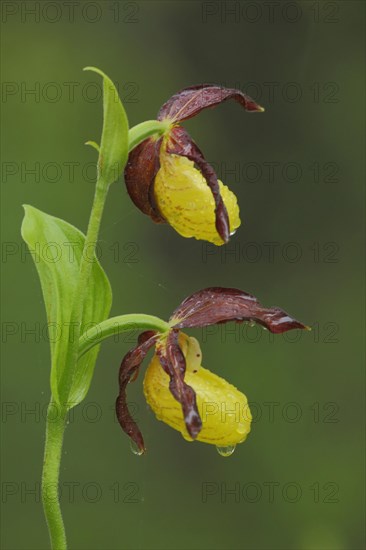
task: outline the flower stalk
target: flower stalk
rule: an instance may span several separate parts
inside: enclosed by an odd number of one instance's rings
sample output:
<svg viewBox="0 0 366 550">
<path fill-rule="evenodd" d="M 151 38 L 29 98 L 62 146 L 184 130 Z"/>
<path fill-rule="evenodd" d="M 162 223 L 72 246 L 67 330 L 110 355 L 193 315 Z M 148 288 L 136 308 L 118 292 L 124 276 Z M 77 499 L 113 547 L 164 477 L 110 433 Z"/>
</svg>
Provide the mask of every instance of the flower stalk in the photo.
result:
<svg viewBox="0 0 366 550">
<path fill-rule="evenodd" d="M 107 338 L 129 331 L 136 329 L 141 330 L 151 330 L 163 333 L 170 330 L 169 324 L 157 317 L 144 314 L 128 314 L 110 318 L 95 326 L 90 329 L 81 336 L 79 340 L 79 359 L 93 347 L 99 344 Z"/>
<path fill-rule="evenodd" d="M 67 547 L 66 536 L 59 499 L 59 474 L 63 441 L 67 412 L 65 408 L 60 407 L 51 399 L 47 412 L 46 429 L 46 438 L 42 479 L 42 501 L 51 541 L 52 550 L 66 550 Z"/>
<path fill-rule="evenodd" d="M 141 123 L 135 126 L 129 130 L 129 136 L 128 134 L 129 142 L 129 153 L 142 142 L 146 139 L 152 136 L 157 137 L 161 136 L 168 130 L 171 125 L 169 121 L 150 120 Z"/>
</svg>

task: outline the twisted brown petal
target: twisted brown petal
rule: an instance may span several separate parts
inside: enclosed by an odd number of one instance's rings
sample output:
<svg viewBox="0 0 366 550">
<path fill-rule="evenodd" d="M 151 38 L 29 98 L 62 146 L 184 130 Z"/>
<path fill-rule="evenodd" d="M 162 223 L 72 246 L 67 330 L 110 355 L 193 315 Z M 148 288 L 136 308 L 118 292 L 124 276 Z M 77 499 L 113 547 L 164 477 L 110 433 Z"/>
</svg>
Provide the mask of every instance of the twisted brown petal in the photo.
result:
<svg viewBox="0 0 366 550">
<path fill-rule="evenodd" d="M 157 120 L 169 119 L 175 122 L 180 122 L 188 119 L 194 116 L 206 108 L 213 107 L 221 103 L 230 99 L 234 99 L 248 111 L 261 112 L 265 110 L 260 106 L 250 97 L 239 90 L 222 87 L 216 85 L 204 84 L 199 85 L 186 88 L 173 95 L 161 108 L 158 114 Z"/>
<path fill-rule="evenodd" d="M 136 147 L 130 152 L 125 170 L 125 181 L 128 193 L 135 205 L 144 213 L 151 217 L 156 223 L 163 223 L 165 222 L 155 205 L 153 190 L 153 185 L 155 178 L 160 166 L 159 155 L 162 139 L 156 140 L 152 138 L 148 138 Z"/>
<path fill-rule="evenodd" d="M 179 330 L 173 330 L 169 333 L 166 344 L 158 344 L 156 349 L 161 365 L 170 378 L 169 389 L 173 396 L 181 405 L 184 419 L 187 430 L 192 439 L 196 438 L 202 427 L 202 422 L 197 407 L 195 390 L 184 382 L 184 377 L 186 369 L 186 365 L 185 358 L 178 342 Z"/>
<path fill-rule="evenodd" d="M 116 401 L 116 414 L 120 425 L 123 430 L 135 443 L 141 452 L 145 451 L 144 441 L 141 433 L 136 423 L 130 414 L 126 400 L 126 388 L 128 383 L 135 380 L 140 366 L 150 348 L 155 344 L 157 337 L 157 333 L 153 331 L 145 331 L 139 336 L 137 346 L 128 352 L 123 359 L 119 371 L 119 394 Z"/>
<path fill-rule="evenodd" d="M 229 242 L 230 233 L 229 217 L 221 195 L 217 176 L 214 170 L 206 160 L 198 147 L 184 128 L 180 126 L 176 126 L 170 132 L 166 150 L 168 153 L 186 157 L 197 165 L 206 181 L 212 193 L 215 203 L 215 225 L 218 233 L 225 243 Z"/>
<path fill-rule="evenodd" d="M 229 288 L 214 287 L 201 290 L 186 298 L 182 303 L 174 312 L 170 320 L 171 325 L 176 328 L 195 327 L 200 327 L 232 321 L 242 322 L 243 321 L 255 321 L 263 326 L 273 333 L 282 333 L 296 328 L 309 330 L 307 326 L 294 319 L 281 309 L 276 307 L 268 308 L 263 307 L 255 297 L 240 290 Z"/>
</svg>

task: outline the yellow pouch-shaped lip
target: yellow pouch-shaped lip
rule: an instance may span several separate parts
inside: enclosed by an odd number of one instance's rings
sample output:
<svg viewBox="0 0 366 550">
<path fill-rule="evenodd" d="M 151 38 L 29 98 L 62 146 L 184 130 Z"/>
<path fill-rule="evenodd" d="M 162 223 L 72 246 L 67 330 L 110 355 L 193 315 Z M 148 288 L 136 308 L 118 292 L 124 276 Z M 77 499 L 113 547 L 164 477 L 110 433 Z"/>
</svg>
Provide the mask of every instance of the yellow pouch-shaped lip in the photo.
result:
<svg viewBox="0 0 366 550">
<path fill-rule="evenodd" d="M 192 161 L 184 157 L 166 153 L 163 145 L 160 155 L 160 168 L 156 176 L 154 186 L 154 195 L 159 210 L 169 224 L 181 235 L 185 237 L 194 237 L 199 240 L 205 240 L 219 246 L 224 243 L 217 231 L 215 224 L 215 204 L 212 193 L 203 176 L 194 166 Z M 220 193 L 228 214 L 231 234 L 235 232 L 240 225 L 239 209 L 235 195 L 219 180 Z"/>
<path fill-rule="evenodd" d="M 201 361 L 200 349 L 197 341 L 182 334 L 184 341 L 180 340 L 180 345 L 185 356 L 187 365 L 185 377 L 185 382 L 193 388 L 196 393 L 198 411 L 202 421 L 202 428 L 196 440 L 221 447 L 233 446 L 244 441 L 249 433 L 252 419 L 246 396 L 225 380 L 200 365 Z M 169 389 L 169 377 L 163 369 L 157 356 L 155 354 L 146 372 L 144 380 L 144 391 L 146 399 L 158 419 L 179 431 L 186 440 L 192 441 L 186 428 L 180 403 L 174 399 Z"/>
</svg>

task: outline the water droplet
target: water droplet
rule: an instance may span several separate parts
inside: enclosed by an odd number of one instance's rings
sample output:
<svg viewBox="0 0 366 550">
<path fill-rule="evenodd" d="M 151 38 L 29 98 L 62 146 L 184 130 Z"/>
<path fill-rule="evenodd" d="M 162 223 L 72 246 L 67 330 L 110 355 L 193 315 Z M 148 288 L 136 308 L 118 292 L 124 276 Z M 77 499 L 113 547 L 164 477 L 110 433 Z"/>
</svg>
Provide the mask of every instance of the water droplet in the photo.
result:
<svg viewBox="0 0 366 550">
<path fill-rule="evenodd" d="M 133 454 L 138 455 L 136 456 L 141 456 L 143 454 L 143 450 L 141 450 L 135 442 L 131 440 L 130 443 L 130 448 Z"/>
<path fill-rule="evenodd" d="M 236 446 L 234 445 L 231 446 L 221 447 L 216 446 L 216 449 L 220 456 L 227 457 L 231 456 L 234 453 Z"/>
<path fill-rule="evenodd" d="M 248 431 L 248 427 L 246 423 L 239 423 L 237 427 L 237 432 L 240 434 L 246 434 Z M 248 411 L 244 411 L 244 418 L 245 422 L 250 422 L 251 420 L 250 416 L 248 413 Z"/>
</svg>

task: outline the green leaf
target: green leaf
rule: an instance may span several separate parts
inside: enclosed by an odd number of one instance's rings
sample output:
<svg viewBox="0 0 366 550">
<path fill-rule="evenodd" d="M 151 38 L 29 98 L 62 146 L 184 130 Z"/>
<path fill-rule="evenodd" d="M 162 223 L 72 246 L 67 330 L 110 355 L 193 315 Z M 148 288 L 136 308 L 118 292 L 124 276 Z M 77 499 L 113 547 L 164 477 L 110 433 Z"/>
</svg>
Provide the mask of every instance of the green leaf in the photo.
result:
<svg viewBox="0 0 366 550">
<path fill-rule="evenodd" d="M 85 237 L 79 230 L 65 221 L 47 214 L 29 205 L 25 205 L 25 215 L 22 225 L 21 233 L 31 252 L 39 275 L 45 303 L 50 336 L 52 368 L 51 373 L 51 387 L 55 400 L 59 401 L 59 385 L 65 366 L 68 347 L 73 340 L 74 327 L 70 325 L 70 321 L 75 290 L 77 285 L 80 261 L 83 253 Z M 93 264 L 83 307 L 82 332 L 106 319 L 110 310 L 112 299 L 111 287 L 107 277 L 94 254 L 90 259 Z M 90 385 L 99 348 L 97 345 L 80 358 L 76 366 L 71 390 L 68 401 L 72 407 L 85 397 Z"/>
<path fill-rule="evenodd" d="M 127 116 L 116 89 L 112 81 L 100 70 L 94 67 L 85 67 L 84 70 L 93 71 L 103 77 L 103 126 L 98 165 L 99 173 L 100 178 L 108 185 L 116 181 L 123 171 L 127 161 L 128 155 L 128 132 L 129 128 Z"/>
</svg>

